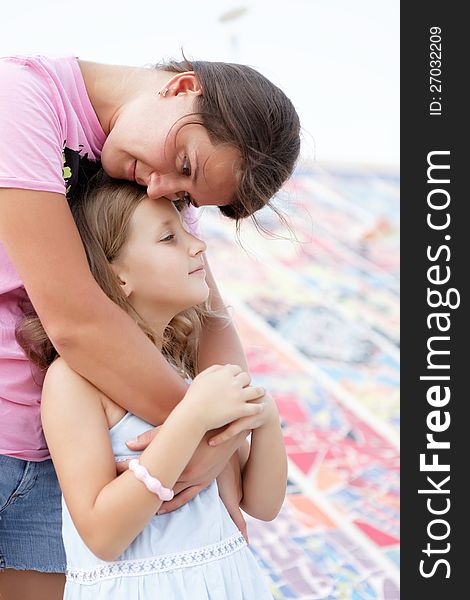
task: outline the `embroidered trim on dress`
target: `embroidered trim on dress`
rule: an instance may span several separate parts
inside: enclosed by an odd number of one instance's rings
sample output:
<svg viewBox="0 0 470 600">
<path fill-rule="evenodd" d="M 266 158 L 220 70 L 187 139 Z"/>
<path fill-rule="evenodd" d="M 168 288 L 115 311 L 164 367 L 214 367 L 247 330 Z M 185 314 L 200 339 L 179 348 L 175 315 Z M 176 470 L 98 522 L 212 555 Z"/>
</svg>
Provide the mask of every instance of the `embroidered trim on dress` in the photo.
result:
<svg viewBox="0 0 470 600">
<path fill-rule="evenodd" d="M 178 553 L 168 554 L 142 559 L 115 561 L 99 565 L 91 569 L 67 569 L 67 581 L 87 585 L 91 585 L 103 580 L 131 576 L 142 576 L 170 571 L 183 568 L 192 567 L 224 558 L 240 550 L 247 545 L 245 540 L 241 533 L 237 533 L 229 538 L 217 543 L 192 550 Z"/>
<path fill-rule="evenodd" d="M 119 456 L 115 456 L 114 459 L 115 463 L 117 463 L 127 461 L 136 458 L 140 457 L 140 454 L 137 454 L 133 453 L 135 454 L 123 455 Z"/>
</svg>

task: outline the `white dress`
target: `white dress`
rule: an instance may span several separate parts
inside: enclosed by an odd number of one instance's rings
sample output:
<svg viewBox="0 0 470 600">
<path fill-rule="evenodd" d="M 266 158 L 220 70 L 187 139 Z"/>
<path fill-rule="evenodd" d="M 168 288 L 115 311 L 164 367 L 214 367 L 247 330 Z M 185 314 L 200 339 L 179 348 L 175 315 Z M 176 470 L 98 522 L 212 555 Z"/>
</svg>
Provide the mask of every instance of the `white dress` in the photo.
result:
<svg viewBox="0 0 470 600">
<path fill-rule="evenodd" d="M 241 534 L 231 519 L 218 494 L 216 481 L 192 500 L 174 512 L 153 517 L 142 532 L 116 561 L 106 562 L 96 557 L 84 544 L 74 526 L 64 500 L 62 504 L 63 525 L 62 530 L 67 559 L 67 578 L 64 596 L 66 600 L 273 600 L 261 570 Z M 150 428 L 149 424 L 128 412 L 110 431 L 114 454 L 117 460 L 136 456 L 125 446 L 125 440 L 133 438 Z"/>
</svg>

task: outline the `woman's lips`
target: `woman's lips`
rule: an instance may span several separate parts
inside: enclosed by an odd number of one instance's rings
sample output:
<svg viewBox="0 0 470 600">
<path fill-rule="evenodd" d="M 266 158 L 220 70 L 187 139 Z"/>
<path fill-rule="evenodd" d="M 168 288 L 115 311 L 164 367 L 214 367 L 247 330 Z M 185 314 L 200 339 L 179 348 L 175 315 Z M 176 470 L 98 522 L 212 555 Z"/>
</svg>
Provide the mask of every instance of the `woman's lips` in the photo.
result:
<svg viewBox="0 0 470 600">
<path fill-rule="evenodd" d="M 128 172 L 128 179 L 135 182 L 135 178 L 136 162 L 138 161 L 134 161 L 129 167 Z"/>
</svg>

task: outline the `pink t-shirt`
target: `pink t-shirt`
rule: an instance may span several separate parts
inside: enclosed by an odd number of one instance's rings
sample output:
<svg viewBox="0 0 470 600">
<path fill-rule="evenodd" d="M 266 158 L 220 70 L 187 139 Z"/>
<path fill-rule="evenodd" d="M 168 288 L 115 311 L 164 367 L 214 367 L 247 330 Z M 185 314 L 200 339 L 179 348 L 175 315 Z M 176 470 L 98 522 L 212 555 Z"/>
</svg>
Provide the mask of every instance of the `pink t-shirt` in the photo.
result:
<svg viewBox="0 0 470 600">
<path fill-rule="evenodd" d="M 53 59 L 42 57 L 0 57 L 0 187 L 46 191 L 65 194 L 76 182 L 80 160 L 99 160 L 105 136 L 87 94 L 76 57 Z M 0 240 L 0 454 L 36 461 L 47 459 L 49 455 L 40 423 L 40 399 L 43 376 L 27 359 L 15 340 L 15 326 L 20 315 L 19 302 L 27 296 L 19 276 Z"/>
</svg>

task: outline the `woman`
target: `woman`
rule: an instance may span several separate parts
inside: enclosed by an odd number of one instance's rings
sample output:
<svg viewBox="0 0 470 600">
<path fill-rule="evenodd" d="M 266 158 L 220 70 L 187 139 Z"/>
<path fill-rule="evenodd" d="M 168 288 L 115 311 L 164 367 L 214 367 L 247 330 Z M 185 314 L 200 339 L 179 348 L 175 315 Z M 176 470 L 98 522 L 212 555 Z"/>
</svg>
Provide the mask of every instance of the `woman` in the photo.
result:
<svg viewBox="0 0 470 600">
<path fill-rule="evenodd" d="M 91 275 L 66 198 L 72 195 L 92 162 L 100 158 L 107 174 L 146 185 L 149 198 L 183 198 L 195 206 L 218 204 L 224 214 L 237 220 L 250 215 L 266 204 L 291 173 L 299 151 L 299 123 L 294 108 L 282 92 L 254 70 L 244 66 L 199 62 L 172 63 L 153 70 L 83 62 L 73 58 L 19 57 L 0 60 L 0 264 L 0 320 L 2 327 L 0 354 L 0 562 L 0 592 L 6 598 L 60 598 L 63 581 L 64 558 L 60 535 L 60 494 L 40 424 L 39 408 L 42 373 L 34 369 L 16 343 L 14 330 L 28 295 L 53 343 L 69 366 L 124 408 L 154 424 L 161 423 L 185 394 L 185 385 L 130 317 L 107 298 Z M 190 499 L 219 475 L 243 439 L 241 435 L 221 448 L 208 448 L 204 441 L 176 488 L 182 503 Z M 199 363 L 201 369 L 216 363 L 246 364 L 236 331 L 222 319 L 212 318 L 201 335 Z M 211 308 L 220 314 L 223 307 L 219 293 L 207 266 Z"/>
</svg>

